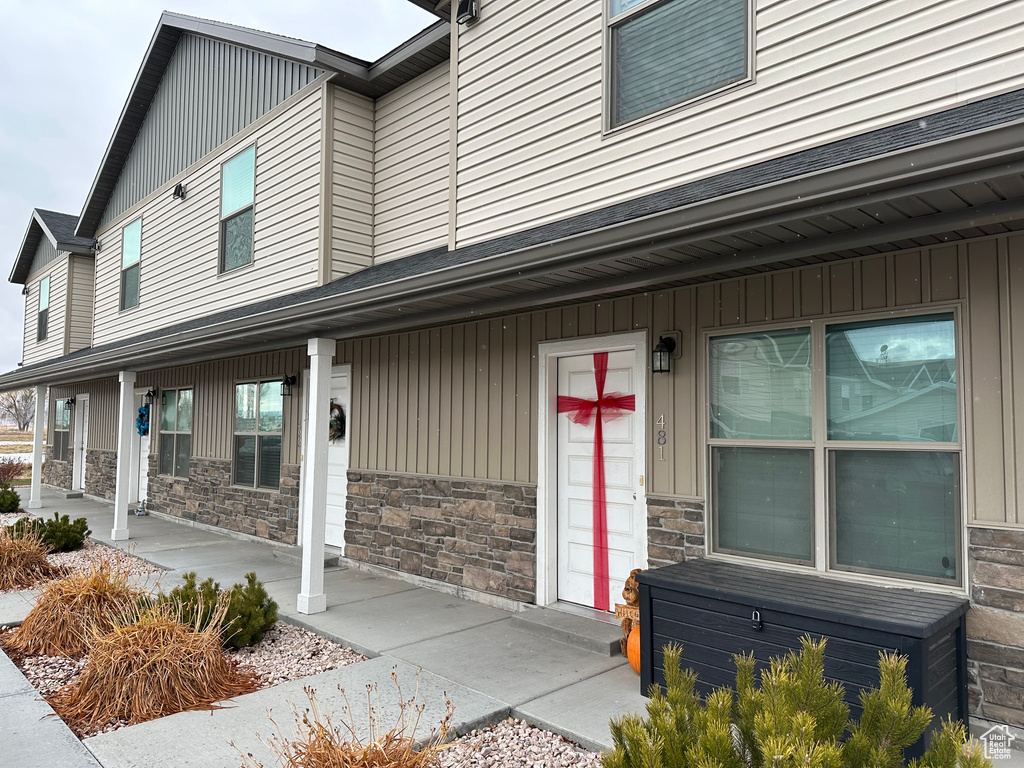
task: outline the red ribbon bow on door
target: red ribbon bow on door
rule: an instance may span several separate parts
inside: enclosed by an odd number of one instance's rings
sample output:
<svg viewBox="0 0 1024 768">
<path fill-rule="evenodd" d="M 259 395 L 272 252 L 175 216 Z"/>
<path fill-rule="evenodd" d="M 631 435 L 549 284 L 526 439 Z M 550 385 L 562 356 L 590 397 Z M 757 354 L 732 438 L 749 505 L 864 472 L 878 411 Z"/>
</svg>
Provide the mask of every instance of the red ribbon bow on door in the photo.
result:
<svg viewBox="0 0 1024 768">
<path fill-rule="evenodd" d="M 594 534 L 593 551 L 594 593 L 595 609 L 609 611 L 609 576 L 607 514 L 604 456 L 603 422 L 617 418 L 635 410 L 635 395 L 623 395 L 619 393 L 604 393 L 608 367 L 608 352 L 594 353 L 594 363 L 597 394 L 596 401 L 568 396 L 557 396 L 557 413 L 569 413 L 570 420 L 585 427 L 595 422 L 593 474 L 593 524 Z"/>
</svg>

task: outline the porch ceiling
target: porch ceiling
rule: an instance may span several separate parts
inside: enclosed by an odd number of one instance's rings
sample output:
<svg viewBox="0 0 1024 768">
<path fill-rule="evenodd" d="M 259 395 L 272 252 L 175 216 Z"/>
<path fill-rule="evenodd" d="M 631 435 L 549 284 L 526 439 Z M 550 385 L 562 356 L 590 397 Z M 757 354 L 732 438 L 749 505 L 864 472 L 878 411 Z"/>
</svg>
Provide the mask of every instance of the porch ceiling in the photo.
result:
<svg viewBox="0 0 1024 768">
<path fill-rule="evenodd" d="M 441 250 L 383 265 L 318 288 L 183 324 L 25 368 L 0 377 L 0 390 L 40 383 L 55 384 L 112 374 L 126 366 L 138 370 L 298 345 L 315 336 L 350 338 L 543 307 L 566 302 L 606 298 L 791 267 L 1024 230 L 1024 150 L 1019 141 L 1020 124 L 1001 126 L 989 136 L 977 132 L 937 150 L 933 145 L 778 181 L 635 218 L 516 247 L 500 247 L 485 243 L 452 252 Z"/>
</svg>

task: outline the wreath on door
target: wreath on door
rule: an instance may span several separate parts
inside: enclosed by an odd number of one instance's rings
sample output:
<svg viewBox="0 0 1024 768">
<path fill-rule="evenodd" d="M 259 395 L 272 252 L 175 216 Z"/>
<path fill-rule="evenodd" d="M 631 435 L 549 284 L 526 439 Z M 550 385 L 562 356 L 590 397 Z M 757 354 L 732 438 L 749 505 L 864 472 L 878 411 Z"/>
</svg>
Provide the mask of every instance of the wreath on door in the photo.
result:
<svg viewBox="0 0 1024 768">
<path fill-rule="evenodd" d="M 331 403 L 330 408 L 329 434 L 329 438 L 333 443 L 346 438 L 346 421 L 344 412 L 340 404 Z"/>
<path fill-rule="evenodd" d="M 140 437 L 149 435 L 150 407 L 148 404 L 144 404 L 139 408 L 135 426 L 137 432 Z"/>
</svg>

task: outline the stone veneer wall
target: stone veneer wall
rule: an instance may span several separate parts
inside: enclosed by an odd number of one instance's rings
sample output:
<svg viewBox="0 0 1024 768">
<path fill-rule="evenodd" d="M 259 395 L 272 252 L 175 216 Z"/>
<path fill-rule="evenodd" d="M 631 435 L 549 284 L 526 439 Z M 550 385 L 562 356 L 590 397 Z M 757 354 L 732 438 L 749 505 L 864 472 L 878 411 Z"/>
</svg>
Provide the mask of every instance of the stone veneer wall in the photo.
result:
<svg viewBox="0 0 1024 768">
<path fill-rule="evenodd" d="M 520 601 L 534 602 L 536 583 L 536 486 L 479 481 L 444 480 L 428 477 L 353 471 L 349 472 L 345 553 L 348 557 Z"/>
<path fill-rule="evenodd" d="M 648 496 L 647 500 L 648 516 L 648 559 L 649 569 L 703 557 L 705 553 L 705 530 L 704 501 L 697 499 L 656 498 Z"/>
<path fill-rule="evenodd" d="M 116 489 L 116 472 L 117 452 L 113 451 L 93 449 L 86 449 L 85 483 L 84 493 L 114 501 Z"/>
<path fill-rule="evenodd" d="M 53 451 L 52 446 L 48 445 L 44 447 L 45 453 L 45 460 L 43 470 L 43 482 L 49 485 L 70 490 L 72 487 L 72 463 L 68 461 L 58 461 L 53 459 Z"/>
<path fill-rule="evenodd" d="M 243 487 L 232 485 L 231 460 L 193 458 L 190 463 L 189 479 L 158 475 L 157 455 L 151 452 L 146 506 L 151 510 L 198 522 L 293 545 L 297 542 L 300 465 L 282 464 L 280 489 L 276 491 Z"/>
<path fill-rule="evenodd" d="M 968 614 L 968 651 L 970 711 L 972 715 L 1024 728 L 1024 530 L 1009 530 L 971 527 L 969 531 L 969 547 L 972 607 Z"/>
</svg>

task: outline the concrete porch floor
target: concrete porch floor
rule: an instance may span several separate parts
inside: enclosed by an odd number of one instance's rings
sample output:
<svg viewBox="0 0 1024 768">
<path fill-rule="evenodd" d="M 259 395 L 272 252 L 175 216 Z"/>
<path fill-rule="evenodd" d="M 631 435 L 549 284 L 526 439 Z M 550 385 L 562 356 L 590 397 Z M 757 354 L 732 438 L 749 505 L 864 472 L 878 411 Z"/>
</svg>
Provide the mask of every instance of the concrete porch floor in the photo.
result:
<svg viewBox="0 0 1024 768">
<path fill-rule="evenodd" d="M 413 669 L 422 669 L 417 682 L 428 708 L 423 721 L 428 729 L 442 717 L 445 696 L 455 703 L 458 732 L 497 721 L 512 714 L 597 750 L 610 747 L 609 718 L 645 707 L 637 678 L 621 655 L 611 657 L 555 641 L 517 625 L 507 611 L 410 584 L 399 579 L 342 566 L 330 567 L 324 572 L 328 611 L 308 616 L 296 612 L 300 567 L 294 557 L 274 546 L 236 538 L 156 517 L 129 516 L 130 541 L 115 544 L 169 571 L 160 584 L 166 590 L 180 583 L 183 572 L 196 571 L 200 578 L 212 577 L 224 586 L 243 580 L 246 572 L 255 571 L 279 606 L 280 619 L 305 627 L 370 656 L 371 661 L 267 689 L 231 702 L 230 707 L 212 712 L 182 713 L 84 741 L 92 755 L 68 756 L 66 761 L 33 762 L 33 744 L 22 744 L 27 761 L 16 765 L 95 765 L 93 757 L 106 768 L 134 766 L 216 766 L 240 764 L 231 741 L 275 764 L 254 736 L 273 731 L 266 715 L 271 709 L 287 734 L 292 732 L 291 705 L 304 705 L 303 685 L 315 686 L 323 703 L 340 707 L 337 685 L 347 689 L 358 712 L 366 684 L 377 683 L 383 700 L 392 691 L 391 671 L 397 664 L 406 699 L 416 683 Z M 51 516 L 54 511 L 87 519 L 94 539 L 115 546 L 109 537 L 113 520 L 112 504 L 90 499 L 65 499 L 44 487 L 41 515 Z M 19 621 L 30 607 L 22 595 L 0 598 L 0 624 Z M 4 710 L 21 700 L 0 689 L 0 721 L 6 718 Z M 33 728 L 18 732 L 34 743 Z M 187 733 L 188 750 L 182 750 L 182 734 Z"/>
</svg>

